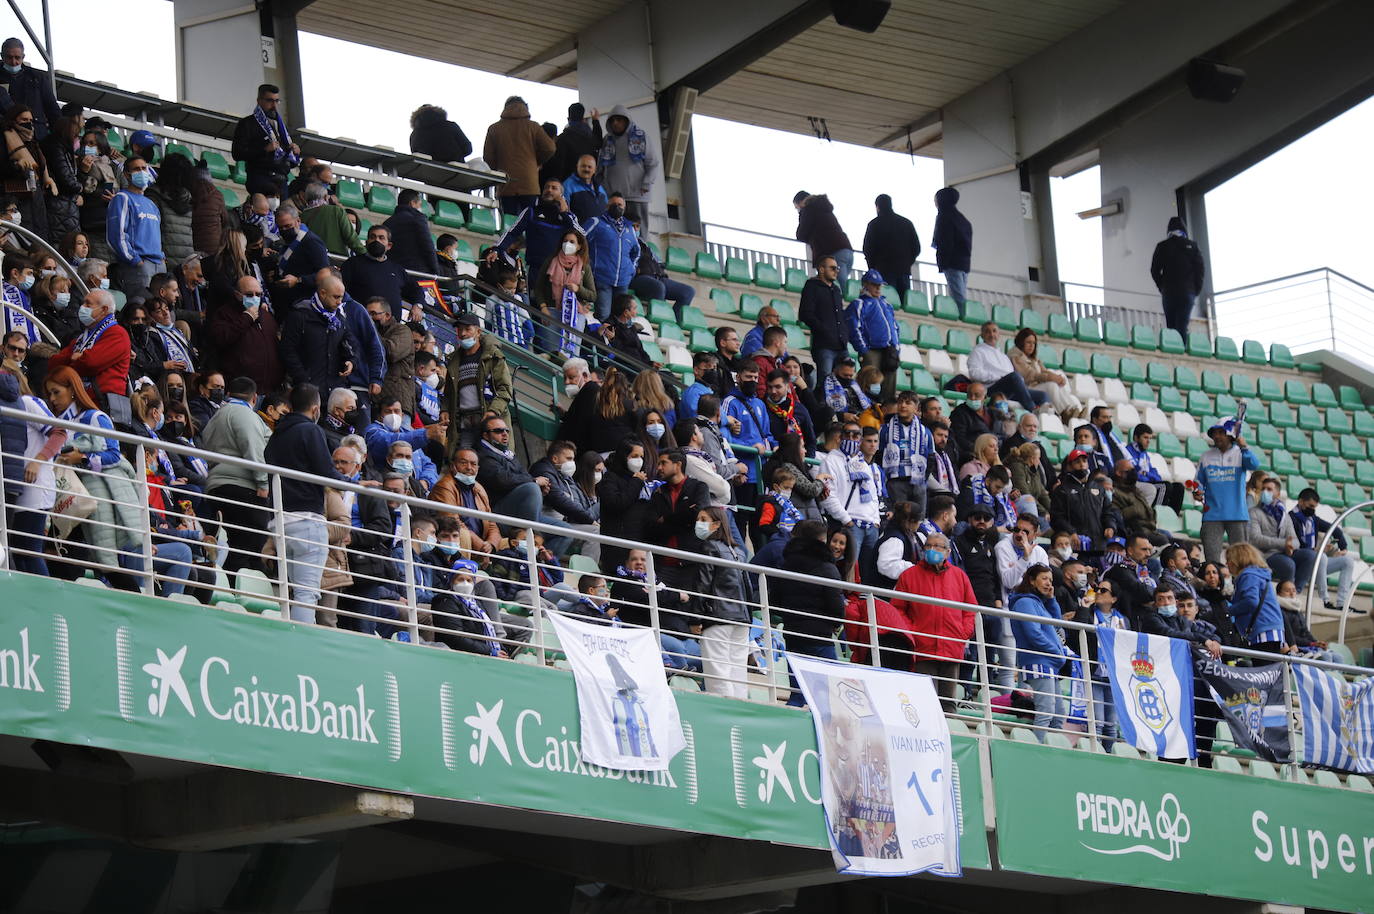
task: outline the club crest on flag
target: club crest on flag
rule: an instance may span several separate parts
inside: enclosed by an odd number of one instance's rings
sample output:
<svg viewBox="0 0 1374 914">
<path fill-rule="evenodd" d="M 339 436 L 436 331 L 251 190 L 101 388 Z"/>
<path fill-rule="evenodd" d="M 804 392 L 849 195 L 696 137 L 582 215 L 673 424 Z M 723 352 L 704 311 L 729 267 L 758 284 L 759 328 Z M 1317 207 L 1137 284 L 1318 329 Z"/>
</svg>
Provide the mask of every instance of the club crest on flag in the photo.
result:
<svg viewBox="0 0 1374 914">
<path fill-rule="evenodd" d="M 1155 675 L 1155 663 L 1153 658 L 1147 651 L 1141 650 L 1131 655 L 1132 680 L 1130 688 L 1140 720 L 1148 727 L 1157 733 L 1162 733 L 1173 721 L 1173 716 L 1169 706 L 1166 691 Z"/>
<path fill-rule="evenodd" d="M 903 716 L 912 727 L 920 727 L 920 718 L 919 714 L 906 693 L 902 692 L 898 696 L 901 706 Z"/>
</svg>

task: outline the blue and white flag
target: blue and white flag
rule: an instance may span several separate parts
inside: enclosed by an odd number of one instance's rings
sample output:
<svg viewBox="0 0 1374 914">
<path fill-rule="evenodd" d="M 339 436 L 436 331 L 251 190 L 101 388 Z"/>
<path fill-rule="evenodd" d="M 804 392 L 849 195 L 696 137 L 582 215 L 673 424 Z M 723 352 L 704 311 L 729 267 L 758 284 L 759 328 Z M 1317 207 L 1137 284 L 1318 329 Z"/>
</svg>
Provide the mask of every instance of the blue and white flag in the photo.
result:
<svg viewBox="0 0 1374 914">
<path fill-rule="evenodd" d="M 1270 762 L 1288 763 L 1291 757 L 1283 668 L 1283 664 L 1275 663 L 1257 667 L 1233 667 L 1208 655 L 1195 658 L 1195 673 L 1207 687 L 1224 716 L 1238 747 L 1256 752 L 1259 757 Z"/>
<path fill-rule="evenodd" d="M 581 759 L 604 768 L 620 770 L 665 771 L 673 758 L 686 744 L 674 695 L 667 683 L 657 635 L 649 628 L 616 627 L 579 620 L 558 611 L 548 614 L 573 670 L 578 699 Z"/>
<path fill-rule="evenodd" d="M 816 731 L 822 777 L 822 803 L 836 867 L 840 873 L 874 876 L 900 876 L 928 872 L 943 876 L 962 876 L 959 847 L 959 773 L 953 762 L 949 732 L 932 680 L 927 676 L 816 659 L 789 653 L 787 659 L 811 710 Z"/>
<path fill-rule="evenodd" d="M 1350 684 L 1339 674 L 1304 664 L 1293 664 L 1294 682 L 1298 690 L 1303 728 L 1303 760 L 1311 764 L 1363 774 L 1374 773 L 1374 678 L 1367 677 Z"/>
<path fill-rule="evenodd" d="M 1105 668 L 1111 684 L 1122 739 L 1144 752 L 1163 758 L 1195 758 L 1193 662 L 1190 643 L 1184 640 L 1098 626 L 1098 659 Z"/>
</svg>

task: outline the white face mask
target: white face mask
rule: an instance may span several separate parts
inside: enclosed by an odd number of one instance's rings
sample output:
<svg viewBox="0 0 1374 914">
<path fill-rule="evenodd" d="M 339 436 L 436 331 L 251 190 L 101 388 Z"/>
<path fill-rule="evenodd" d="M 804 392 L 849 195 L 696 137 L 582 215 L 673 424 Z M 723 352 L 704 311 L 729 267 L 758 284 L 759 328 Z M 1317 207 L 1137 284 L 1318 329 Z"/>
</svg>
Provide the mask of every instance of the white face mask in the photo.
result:
<svg viewBox="0 0 1374 914">
<path fill-rule="evenodd" d="M 437 373 L 432 373 L 424 379 L 425 386 L 431 390 L 435 390 L 439 387 L 440 379 Z"/>
<path fill-rule="evenodd" d="M 562 251 L 565 255 L 570 256 L 575 255 L 578 249 L 578 245 L 575 242 L 567 241 L 562 244 Z"/>
<path fill-rule="evenodd" d="M 469 596 L 473 593 L 474 587 L 474 582 L 470 581 L 453 582 L 452 588 L 455 593 L 461 596 Z"/>
<path fill-rule="evenodd" d="M 599 470 L 594 473 L 594 482 L 598 484 L 603 479 L 604 473 Z"/>
<path fill-rule="evenodd" d="M 575 397 L 580 392 L 581 386 L 576 384 L 569 383 L 564 386 L 565 394 L 569 397 Z"/>
<path fill-rule="evenodd" d="M 1067 561 L 1073 554 L 1073 550 L 1071 548 L 1066 546 L 1067 547 L 1061 547 L 1055 550 L 1058 556 Z"/>
<path fill-rule="evenodd" d="M 390 413 L 382 416 L 382 422 L 385 427 L 393 432 L 398 432 L 401 428 L 403 421 L 403 415 L 395 413 Z"/>
<path fill-rule="evenodd" d="M 644 463 L 643 458 L 628 458 L 626 462 L 627 467 L 632 474 L 639 473 L 643 468 Z"/>
<path fill-rule="evenodd" d="M 713 531 L 709 522 L 698 520 L 694 526 L 694 531 L 697 538 L 704 541 L 708 539 Z"/>
<path fill-rule="evenodd" d="M 573 476 L 576 470 L 576 463 L 572 460 L 567 460 L 558 465 L 559 471 L 564 475 L 569 477 Z"/>
</svg>

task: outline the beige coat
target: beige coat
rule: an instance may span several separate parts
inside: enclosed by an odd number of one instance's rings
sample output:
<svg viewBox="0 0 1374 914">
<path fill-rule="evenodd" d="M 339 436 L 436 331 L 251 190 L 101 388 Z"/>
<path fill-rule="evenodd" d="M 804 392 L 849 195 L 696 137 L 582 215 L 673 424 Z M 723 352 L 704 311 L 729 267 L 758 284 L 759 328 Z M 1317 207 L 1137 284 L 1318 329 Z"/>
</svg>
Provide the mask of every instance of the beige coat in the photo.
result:
<svg viewBox="0 0 1374 914">
<path fill-rule="evenodd" d="M 539 166 L 552 157 L 556 148 L 555 143 L 538 124 L 531 120 L 526 103 L 513 101 L 504 108 L 500 120 L 488 128 L 482 157 L 490 168 L 507 173 L 508 180 L 498 191 L 499 196 L 531 196 L 540 194 L 538 175 Z"/>
<path fill-rule="evenodd" d="M 1036 357 L 1027 356 L 1024 352 L 1014 345 L 1009 349 L 1008 354 L 1015 369 L 1028 385 L 1057 381 L 1057 375 L 1047 370 L 1042 361 Z"/>
</svg>

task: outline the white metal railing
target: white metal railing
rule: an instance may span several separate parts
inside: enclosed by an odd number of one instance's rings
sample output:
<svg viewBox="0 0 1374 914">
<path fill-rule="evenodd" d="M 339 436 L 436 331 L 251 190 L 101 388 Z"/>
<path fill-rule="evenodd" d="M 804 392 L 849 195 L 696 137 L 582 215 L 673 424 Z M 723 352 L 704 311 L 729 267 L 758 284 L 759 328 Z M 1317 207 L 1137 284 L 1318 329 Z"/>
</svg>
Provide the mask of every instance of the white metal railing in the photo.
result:
<svg viewBox="0 0 1374 914">
<path fill-rule="evenodd" d="M 1214 296 L 1219 333 L 1256 340 L 1262 343 L 1281 342 L 1294 353 L 1328 348 L 1369 364 L 1374 347 L 1374 333 L 1368 317 L 1374 306 L 1374 289 L 1331 268 L 1321 268 L 1217 292 Z"/>
<path fill-rule="evenodd" d="M 483 652 L 494 642 L 506 656 L 563 666 L 547 613 L 551 608 L 574 607 L 579 595 L 560 574 L 623 581 L 578 559 L 569 569 L 539 545 L 542 538 L 562 537 L 582 551 L 645 550 L 645 598 L 616 600 L 621 612 L 648 622 L 663 643 L 667 673 L 721 694 L 775 703 L 789 694 L 786 670 L 774 645 L 777 630 L 793 650 L 801 646 L 800 628 L 788 636 L 787 621 L 824 620 L 812 647 L 876 664 L 906 668 L 927 657 L 905 643 L 907 629 L 879 624 L 878 601 L 907 600 L 974 612 L 974 634 L 967 644 L 952 638 L 960 657 L 954 676 L 934 678 L 953 687 L 949 715 L 976 724 L 984 734 L 1010 723 L 1033 730 L 1038 737 L 1097 751 L 1113 741 L 1097 727 L 1101 711 L 1091 699 L 1095 680 L 1089 649 L 1090 626 L 750 565 L 740 550 L 733 560 L 574 530 L 556 524 L 479 512 L 399 492 L 330 479 L 65 420 L 43 420 L 56 428 L 109 439 L 131 456 L 98 472 L 73 467 L 97 507 L 65 537 L 58 525 L 64 516 L 5 503 L 0 528 L 11 569 L 34 572 L 33 560 L 42 559 L 65 578 L 88 573 L 149 594 L 192 592 L 190 598 L 228 609 L 248 609 L 427 644 L 437 642 Z M 282 480 L 314 483 L 355 499 L 384 500 L 385 521 L 367 528 L 339 518 L 327 519 L 331 545 L 345 558 L 354 583 L 345 589 L 327 587 L 306 604 L 311 577 L 330 569 L 327 562 L 309 561 L 301 553 L 315 541 L 292 530 L 292 519 L 283 509 Z M 477 597 L 495 624 L 489 633 L 453 606 L 447 558 L 419 549 L 416 528 L 427 516 L 494 521 L 509 538 L 495 555 L 480 547 L 459 554 L 483 564 Z M 150 478 L 146 470 L 160 451 L 268 474 L 267 498 L 255 505 L 262 518 L 244 517 L 244 502 Z M 1029 682 L 1019 671 L 1030 651 L 1012 646 L 1007 633 L 1015 620 L 1050 626 L 1083 661 L 1076 676 L 1065 669 L 1041 682 Z M 698 624 L 718 635 L 713 626 L 747 630 L 748 657 L 699 667 L 695 644 Z M 781 606 L 769 591 L 788 581 L 805 585 L 808 593 L 840 592 L 848 605 L 844 628 L 818 604 Z M 1369 676 L 1373 669 L 1227 647 L 1227 659 L 1306 664 L 1352 676 Z M 737 596 L 710 592 L 700 586 L 698 569 L 735 569 L 758 580 Z M 1035 721 L 997 699 L 1013 690 L 1032 700 L 1038 694 L 1064 703 Z M 752 616 L 749 622 L 719 622 L 710 615 L 719 599 L 738 596 Z M 1289 674 L 1285 680 L 1291 734 L 1299 726 Z M 35 422 L 26 411 L 0 407 L 0 421 Z M 167 543 L 195 544 L 205 555 L 188 561 Z M 168 503 L 161 519 L 155 517 L 148 498 L 157 493 Z M 44 515 L 39 533 L 30 532 L 25 513 Z M 1075 693 L 1088 699 L 1078 715 L 1067 713 Z M 1297 738 L 1289 776 L 1298 780 Z M 123 486 L 103 485 L 116 476 L 127 479 Z M 259 570 L 268 553 L 270 574 Z"/>
</svg>

